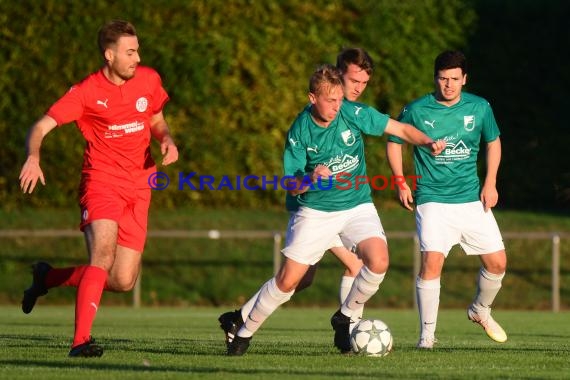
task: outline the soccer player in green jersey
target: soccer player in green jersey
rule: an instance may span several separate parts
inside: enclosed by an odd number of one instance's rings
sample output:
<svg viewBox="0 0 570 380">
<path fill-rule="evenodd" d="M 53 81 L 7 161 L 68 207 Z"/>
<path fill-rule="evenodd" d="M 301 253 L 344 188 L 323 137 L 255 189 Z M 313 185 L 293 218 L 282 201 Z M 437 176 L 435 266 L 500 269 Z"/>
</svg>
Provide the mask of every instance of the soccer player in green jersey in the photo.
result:
<svg viewBox="0 0 570 380">
<path fill-rule="evenodd" d="M 384 133 L 395 135 L 436 155 L 445 147 L 442 141 L 434 141 L 410 125 L 398 122 L 366 105 L 344 100 L 342 73 L 332 65 L 323 65 L 314 72 L 309 81 L 309 97 L 310 105 L 302 110 L 293 123 L 287 135 L 283 160 L 285 176 L 289 178 L 288 191 L 298 199 L 300 206 L 294 217 L 283 253 L 285 260 L 277 275 L 262 285 L 252 310 L 228 347 L 227 355 L 242 355 L 247 351 L 252 336 L 269 316 L 282 304 L 289 300 L 309 267 L 319 261 L 335 236 L 340 235 L 345 247 L 355 247 L 364 263 L 344 303 L 330 320 L 335 332 L 335 346 L 342 351 L 350 351 L 349 326 L 352 314 L 377 292 L 388 268 L 388 250 L 381 222 L 371 198 L 370 184 L 364 182 L 366 175 L 366 166 L 364 158 L 364 134 L 380 136 Z"/>
<path fill-rule="evenodd" d="M 432 349 L 436 340 L 435 335 L 439 303 L 441 273 L 445 259 L 454 245 L 459 244 L 467 255 L 478 255 L 482 265 L 479 273 L 477 290 L 474 300 L 467 310 L 468 319 L 482 326 L 490 338 L 499 343 L 508 340 L 505 332 L 491 316 L 491 306 L 501 287 L 506 268 L 506 254 L 501 234 L 491 210 L 497 203 L 496 179 L 501 156 L 500 134 L 491 108 L 486 99 L 461 91 L 467 80 L 466 61 L 464 54 L 458 51 L 445 51 L 435 58 L 434 73 L 435 91 L 412 102 L 403 109 L 399 118 L 400 122 L 409 123 L 432 138 L 446 141 L 446 147 L 440 156 L 434 157 L 414 147 L 414 161 L 416 173 L 419 177 L 415 194 L 417 232 L 419 236 L 422 255 L 420 272 L 416 281 L 417 299 L 421 331 L 417 348 Z M 390 136 L 387 145 L 387 156 L 394 175 L 403 175 L 401 140 Z M 481 138 L 486 146 L 486 174 L 482 187 L 477 174 L 477 157 Z M 412 210 L 413 197 L 409 187 L 398 188 L 399 198 L 404 207 Z"/>
<path fill-rule="evenodd" d="M 357 101 L 364 91 L 372 74 L 374 65 L 372 59 L 364 49 L 355 47 L 344 48 L 338 55 L 336 66 L 342 73 L 344 98 L 351 101 Z M 340 283 L 339 292 L 340 305 L 346 298 L 356 277 L 363 265 L 362 261 L 355 253 L 343 246 L 340 236 L 336 236 L 329 246 L 329 250 L 345 267 Z M 231 343 L 235 334 L 255 304 L 258 294 L 254 294 L 239 310 L 226 312 L 220 315 L 218 319 L 221 328 L 225 334 L 227 344 Z M 318 264 L 311 265 L 295 290 L 298 293 L 312 284 Z M 299 207 L 297 197 L 287 193 L 286 198 L 286 209 L 291 215 L 287 228 L 287 235 L 292 224 L 293 216 Z M 363 306 L 354 312 L 351 319 L 350 330 L 362 319 L 363 311 Z"/>
</svg>

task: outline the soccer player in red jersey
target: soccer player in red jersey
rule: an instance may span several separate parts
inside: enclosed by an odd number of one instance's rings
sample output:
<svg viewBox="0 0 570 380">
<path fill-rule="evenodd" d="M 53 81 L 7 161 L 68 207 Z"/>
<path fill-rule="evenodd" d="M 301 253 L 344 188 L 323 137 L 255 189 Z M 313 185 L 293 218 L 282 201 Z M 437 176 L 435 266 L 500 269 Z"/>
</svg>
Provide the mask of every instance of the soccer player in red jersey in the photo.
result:
<svg viewBox="0 0 570 380">
<path fill-rule="evenodd" d="M 48 263 L 40 262 L 33 265 L 33 283 L 24 293 L 21 310 L 26 314 L 31 312 L 39 296 L 45 295 L 50 288 L 60 286 L 77 286 L 74 337 L 69 356 L 74 357 L 102 356 L 103 350 L 91 337 L 91 331 L 103 290 L 125 292 L 133 288 L 139 273 L 147 232 L 147 221 L 151 195 L 149 178 L 157 169 L 150 152 L 151 136 L 160 143 L 163 166 L 176 162 L 179 154 L 162 111 L 169 98 L 156 71 L 148 67 L 140 66 L 139 45 L 135 27 L 127 21 L 113 20 L 99 29 L 98 42 L 104 61 L 103 67 L 73 87 L 64 95 L 30 128 L 26 144 L 27 156 L 19 177 L 23 193 L 32 193 L 38 181 L 45 185 L 45 180 L 40 165 L 40 150 L 44 137 L 57 127 L 74 121 L 86 140 L 80 186 L 79 203 L 81 211 L 80 228 L 84 233 L 89 259 L 87 265 L 65 268 L 52 268 Z"/>
</svg>

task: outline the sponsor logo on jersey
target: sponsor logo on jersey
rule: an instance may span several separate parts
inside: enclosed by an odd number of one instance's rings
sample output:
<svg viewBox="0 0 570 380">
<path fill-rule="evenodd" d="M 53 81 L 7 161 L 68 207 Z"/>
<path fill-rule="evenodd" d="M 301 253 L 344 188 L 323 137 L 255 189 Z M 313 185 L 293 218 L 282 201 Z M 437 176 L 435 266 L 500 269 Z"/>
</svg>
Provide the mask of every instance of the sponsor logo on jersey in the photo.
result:
<svg viewBox="0 0 570 380">
<path fill-rule="evenodd" d="M 148 104 L 148 100 L 144 97 L 140 97 L 142 98 L 137 99 L 136 103 L 136 107 L 137 111 L 141 112 L 145 112 L 147 110 Z"/>
<path fill-rule="evenodd" d="M 125 134 L 133 133 L 138 132 L 144 129 L 144 122 L 140 122 L 136 121 L 138 122 L 134 122 L 121 125 L 114 125 L 108 126 L 108 131 L 105 132 L 105 138 L 116 138 L 121 137 Z"/>
<path fill-rule="evenodd" d="M 450 142 L 446 143 L 446 148 L 443 150 L 442 155 L 445 158 L 460 159 L 464 159 L 470 156 L 471 149 L 467 147 L 465 143 L 461 140 L 455 144 Z"/>
<path fill-rule="evenodd" d="M 464 116 L 464 129 L 469 132 L 473 130 L 475 127 L 475 116 L 473 115 L 466 115 L 468 116 Z"/>
<path fill-rule="evenodd" d="M 346 154 L 342 155 L 344 156 L 338 155 L 332 158 L 326 163 L 323 164 L 328 167 L 331 171 L 333 176 L 341 172 L 350 172 L 356 168 L 360 164 L 359 156 L 353 156 Z"/>
<path fill-rule="evenodd" d="M 342 132 L 341 131 L 341 136 L 346 146 L 351 146 L 355 143 L 356 139 L 351 130 L 346 130 Z"/>
</svg>

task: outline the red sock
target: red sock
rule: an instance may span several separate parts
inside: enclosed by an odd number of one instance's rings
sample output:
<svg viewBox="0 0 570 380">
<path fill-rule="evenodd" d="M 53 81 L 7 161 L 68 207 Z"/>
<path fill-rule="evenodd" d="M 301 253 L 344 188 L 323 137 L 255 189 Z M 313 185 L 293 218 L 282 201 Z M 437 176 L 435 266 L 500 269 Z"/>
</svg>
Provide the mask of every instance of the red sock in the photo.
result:
<svg viewBox="0 0 570 380">
<path fill-rule="evenodd" d="M 103 290 L 108 274 L 104 269 L 93 266 L 86 266 L 78 287 L 77 291 L 75 313 L 75 332 L 72 347 L 84 343 L 90 339 L 92 325 L 99 305 Z"/>
<path fill-rule="evenodd" d="M 81 266 L 62 268 L 52 268 L 47 274 L 45 280 L 45 284 L 48 289 L 55 287 L 62 286 L 78 287 L 81 279 L 88 265 L 81 265 Z M 109 290 L 106 282 L 104 290 Z"/>
<path fill-rule="evenodd" d="M 47 274 L 45 280 L 45 284 L 48 289 L 51 288 L 61 286 L 69 286 L 76 287 L 78 286 L 86 268 L 87 268 L 87 265 L 80 266 L 63 268 L 52 268 Z"/>
</svg>

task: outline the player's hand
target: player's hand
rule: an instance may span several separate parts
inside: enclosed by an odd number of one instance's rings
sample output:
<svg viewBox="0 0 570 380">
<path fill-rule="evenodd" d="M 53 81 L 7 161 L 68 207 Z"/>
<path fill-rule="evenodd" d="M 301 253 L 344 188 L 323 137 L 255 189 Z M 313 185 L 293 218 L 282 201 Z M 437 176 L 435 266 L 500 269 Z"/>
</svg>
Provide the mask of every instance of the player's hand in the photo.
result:
<svg viewBox="0 0 570 380">
<path fill-rule="evenodd" d="M 40 167 L 38 158 L 29 155 L 21 170 L 19 177 L 20 183 L 20 187 L 23 193 L 32 193 L 38 181 L 39 180 L 45 187 L 45 180 L 44 175 Z"/>
<path fill-rule="evenodd" d="M 412 192 L 409 186 L 406 182 L 402 182 L 404 183 L 398 183 L 398 185 L 396 186 L 400 202 L 403 207 L 411 211 L 413 211 L 413 199 Z"/>
<path fill-rule="evenodd" d="M 176 146 L 170 137 L 165 137 L 161 143 L 161 152 L 163 156 L 162 165 L 166 166 L 177 161 L 178 159 L 178 151 Z"/>
<path fill-rule="evenodd" d="M 484 207 L 484 211 L 486 212 L 491 208 L 495 207 L 498 201 L 498 193 L 495 186 L 487 185 L 484 184 L 481 191 L 480 198 L 481 201 Z"/>
<path fill-rule="evenodd" d="M 431 152 L 433 156 L 436 156 L 440 154 L 446 146 L 446 142 L 443 140 L 437 140 L 427 145 Z"/>
<path fill-rule="evenodd" d="M 313 183 L 317 182 L 318 178 L 323 177 L 329 177 L 332 175 L 332 171 L 326 166 L 322 164 L 318 164 L 315 168 L 311 174 L 311 180 Z"/>
</svg>

